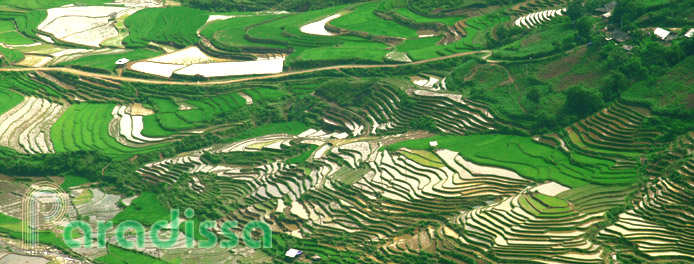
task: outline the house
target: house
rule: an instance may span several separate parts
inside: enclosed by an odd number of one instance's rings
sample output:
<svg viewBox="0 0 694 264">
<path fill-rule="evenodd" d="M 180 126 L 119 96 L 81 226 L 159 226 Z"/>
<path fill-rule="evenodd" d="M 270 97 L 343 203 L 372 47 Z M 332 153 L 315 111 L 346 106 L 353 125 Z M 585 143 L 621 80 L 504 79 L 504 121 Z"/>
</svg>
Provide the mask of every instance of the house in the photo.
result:
<svg viewBox="0 0 694 264">
<path fill-rule="evenodd" d="M 688 38 L 690 38 L 694 37 L 694 28 L 690 29 L 690 30 L 686 32 L 684 36 Z"/>
<path fill-rule="evenodd" d="M 611 2 L 607 3 L 600 7 L 595 10 L 595 11 L 600 13 L 602 17 L 608 18 L 612 16 L 612 12 L 613 12 L 617 4 L 616 0 Z"/>
<path fill-rule="evenodd" d="M 631 45 L 624 45 L 622 46 L 625 51 L 630 52 L 632 49 L 633 51 L 633 46 Z"/>
<path fill-rule="evenodd" d="M 654 30 L 654 34 L 660 38 L 660 39 L 665 40 L 667 37 L 671 32 L 667 30 L 661 28 L 657 28 Z"/>
<path fill-rule="evenodd" d="M 438 142 L 436 141 L 430 141 L 429 143 L 430 147 L 435 148 L 438 146 Z"/>
<path fill-rule="evenodd" d="M 629 40 L 630 38 L 627 33 L 619 30 L 615 30 L 609 33 L 608 34 L 608 40 L 614 40 L 619 43 L 621 43 Z"/>
<path fill-rule="evenodd" d="M 296 249 L 290 248 L 285 254 L 286 257 L 294 258 L 299 255 L 303 252 Z"/>
<path fill-rule="evenodd" d="M 114 63 L 117 65 L 124 65 L 129 62 L 129 59 L 125 58 L 122 58 L 118 60 Z"/>
</svg>

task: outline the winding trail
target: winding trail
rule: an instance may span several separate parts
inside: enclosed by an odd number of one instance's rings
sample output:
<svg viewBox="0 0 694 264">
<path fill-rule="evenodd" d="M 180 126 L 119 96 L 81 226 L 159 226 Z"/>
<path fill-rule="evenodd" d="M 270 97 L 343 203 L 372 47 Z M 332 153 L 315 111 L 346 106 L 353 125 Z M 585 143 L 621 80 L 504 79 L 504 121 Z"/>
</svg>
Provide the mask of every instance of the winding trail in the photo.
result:
<svg viewBox="0 0 694 264">
<path fill-rule="evenodd" d="M 62 72 L 69 73 L 74 75 L 105 79 L 115 81 L 134 82 L 139 83 L 158 84 L 181 85 L 193 85 L 197 86 L 204 85 L 214 85 L 234 83 L 256 80 L 268 79 L 295 75 L 319 71 L 330 70 L 365 68 L 393 68 L 410 65 L 414 65 L 476 54 L 487 53 L 482 58 L 491 63 L 495 63 L 495 61 L 487 60 L 492 54 L 491 50 L 483 50 L 460 53 L 408 63 L 396 64 L 370 65 L 340 65 L 317 68 L 295 71 L 290 71 L 274 74 L 255 76 L 236 79 L 224 80 L 219 80 L 196 82 L 190 82 L 167 80 L 158 80 L 138 78 L 88 72 L 66 67 L 48 67 L 26 68 L 0 68 L 0 72 L 35 72 L 33 71 Z"/>
</svg>

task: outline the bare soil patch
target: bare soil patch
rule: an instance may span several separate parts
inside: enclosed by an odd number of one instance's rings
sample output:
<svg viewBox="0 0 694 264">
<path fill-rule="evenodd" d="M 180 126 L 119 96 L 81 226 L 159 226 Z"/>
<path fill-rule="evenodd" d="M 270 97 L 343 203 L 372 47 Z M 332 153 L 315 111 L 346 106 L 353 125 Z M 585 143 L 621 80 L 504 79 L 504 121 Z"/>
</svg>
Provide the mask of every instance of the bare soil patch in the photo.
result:
<svg viewBox="0 0 694 264">
<path fill-rule="evenodd" d="M 694 108 L 694 93 L 690 93 L 692 94 L 689 94 L 686 100 L 686 108 L 689 109 Z"/>
<path fill-rule="evenodd" d="M 550 63 L 540 70 L 539 75 L 544 79 L 551 79 L 569 71 L 580 59 L 584 54 L 586 50 L 585 48 L 581 48 L 563 58 L 559 60 Z"/>
<path fill-rule="evenodd" d="M 150 115 L 154 114 L 154 111 L 145 107 L 140 103 L 134 103 L 131 108 L 131 115 L 139 115 L 143 116 Z"/>
</svg>

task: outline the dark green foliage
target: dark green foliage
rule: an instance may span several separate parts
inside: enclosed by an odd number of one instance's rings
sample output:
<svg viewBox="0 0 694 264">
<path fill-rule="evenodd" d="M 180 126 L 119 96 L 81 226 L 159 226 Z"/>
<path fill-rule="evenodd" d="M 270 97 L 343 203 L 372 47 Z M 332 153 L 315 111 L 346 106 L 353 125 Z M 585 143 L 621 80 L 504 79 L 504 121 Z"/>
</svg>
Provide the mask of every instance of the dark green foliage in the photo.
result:
<svg viewBox="0 0 694 264">
<path fill-rule="evenodd" d="M 432 117 L 427 115 L 424 115 L 410 121 L 410 127 L 414 129 L 418 129 L 425 130 L 431 132 L 436 132 L 438 131 L 437 127 L 436 122 Z"/>
<path fill-rule="evenodd" d="M 332 79 L 321 85 L 315 92 L 315 94 L 331 102 L 334 102 L 341 106 L 356 106 L 363 105 L 365 100 L 361 100 L 367 97 L 371 94 L 373 83 L 363 80 L 358 81 L 341 79 Z"/>
<path fill-rule="evenodd" d="M 0 159 L 0 171 L 6 174 L 20 176 L 44 176 L 67 174 L 84 177 L 93 181 L 101 180 L 101 169 L 112 160 L 95 151 L 78 151 L 69 153 L 22 155 L 10 149 L 2 147 L 0 150 L 0 157 L 7 157 Z"/>
<path fill-rule="evenodd" d="M 567 90 L 566 97 L 565 111 L 570 114 L 574 114 L 580 117 L 586 116 L 599 110 L 604 107 L 604 102 L 600 95 L 594 92 L 589 91 L 580 86 L 572 86 Z"/>
</svg>

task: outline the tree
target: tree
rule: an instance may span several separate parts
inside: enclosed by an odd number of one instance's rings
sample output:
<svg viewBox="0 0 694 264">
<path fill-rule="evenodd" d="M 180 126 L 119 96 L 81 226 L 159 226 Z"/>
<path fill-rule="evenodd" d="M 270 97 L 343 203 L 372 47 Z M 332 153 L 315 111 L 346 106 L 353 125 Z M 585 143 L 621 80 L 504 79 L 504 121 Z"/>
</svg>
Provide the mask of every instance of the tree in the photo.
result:
<svg viewBox="0 0 694 264">
<path fill-rule="evenodd" d="M 575 21 L 583 16 L 586 12 L 585 8 L 583 5 L 583 1 L 579 0 L 572 0 L 567 7 L 566 15 L 570 17 L 572 19 L 571 20 Z"/>
<path fill-rule="evenodd" d="M 590 17 L 586 16 L 579 18 L 576 22 L 574 28 L 578 31 L 578 35 L 582 38 L 586 39 L 586 40 L 590 38 L 591 32 L 593 27 L 593 23 L 590 21 Z"/>
<path fill-rule="evenodd" d="M 530 90 L 526 96 L 527 99 L 535 103 L 539 103 L 539 101 L 541 97 L 540 93 L 537 88 L 533 88 L 535 89 Z"/>
<path fill-rule="evenodd" d="M 436 123 L 434 119 L 430 116 L 424 115 L 425 116 L 421 116 L 416 119 L 411 120 L 410 125 L 411 128 L 424 130 L 432 132 L 436 132 L 438 131 Z"/>
<path fill-rule="evenodd" d="M 609 73 L 609 74 L 601 89 L 605 99 L 607 100 L 611 100 L 619 96 L 619 94 L 627 88 L 631 81 L 622 73 L 618 71 L 614 70 Z"/>
<path fill-rule="evenodd" d="M 568 114 L 572 114 L 578 117 L 583 117 L 595 112 L 604 107 L 604 102 L 602 98 L 597 93 L 586 90 L 581 86 L 576 85 L 569 88 L 566 93 L 566 101 L 564 109 Z"/>
</svg>

